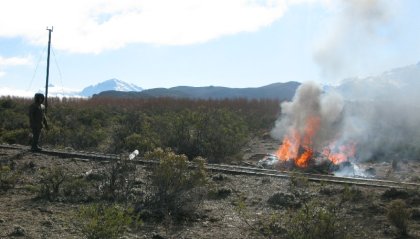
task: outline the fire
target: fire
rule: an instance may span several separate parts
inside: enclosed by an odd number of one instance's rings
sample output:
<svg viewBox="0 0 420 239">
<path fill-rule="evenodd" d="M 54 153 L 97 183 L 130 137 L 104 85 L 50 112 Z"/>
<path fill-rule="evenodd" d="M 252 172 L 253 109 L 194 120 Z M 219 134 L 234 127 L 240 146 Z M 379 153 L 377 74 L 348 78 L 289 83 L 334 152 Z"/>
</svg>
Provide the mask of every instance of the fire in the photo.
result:
<svg viewBox="0 0 420 239">
<path fill-rule="evenodd" d="M 306 167 L 313 155 L 313 142 L 312 140 L 319 128 L 320 124 L 320 117 L 309 117 L 306 122 L 305 127 L 302 133 L 300 133 L 296 130 L 292 130 L 289 134 L 284 137 L 282 144 L 276 153 L 277 157 L 281 160 L 285 161 L 290 160 L 294 160 L 295 164 L 300 167 Z M 305 151 L 299 155 L 299 152 L 302 148 Z"/>
<path fill-rule="evenodd" d="M 313 152 L 311 149 L 307 149 L 296 161 L 295 159 L 295 164 L 300 167 L 307 167 L 310 159 L 312 158 Z"/>
<path fill-rule="evenodd" d="M 332 144 L 324 149 L 323 154 L 326 157 L 332 162 L 335 164 L 339 164 L 344 162 L 348 160 L 349 157 L 355 157 L 356 147 L 354 143 L 352 143 L 348 145 L 341 145 L 337 147 L 333 144 Z M 336 149 L 337 152 L 334 153 L 332 149 Z"/>
<path fill-rule="evenodd" d="M 280 160 L 284 161 L 293 160 L 295 165 L 302 168 L 308 166 L 309 162 L 314 155 L 313 143 L 313 139 L 316 135 L 319 129 L 320 125 L 320 117 L 312 116 L 314 117 L 309 117 L 306 121 L 305 128 L 300 132 L 295 129 L 290 130 L 289 134 L 285 136 L 282 143 L 276 153 L 276 155 Z M 326 147 L 325 147 L 321 153 L 324 157 L 331 161 L 332 163 L 337 164 L 347 161 L 349 157 L 355 157 L 355 144 L 337 146 L 333 143 Z"/>
<path fill-rule="evenodd" d="M 278 150 L 276 154 L 278 158 L 285 161 L 294 158 L 296 158 L 298 153 L 298 144 L 292 142 L 292 140 L 287 137 L 285 137 L 283 141 L 282 145 Z"/>
</svg>

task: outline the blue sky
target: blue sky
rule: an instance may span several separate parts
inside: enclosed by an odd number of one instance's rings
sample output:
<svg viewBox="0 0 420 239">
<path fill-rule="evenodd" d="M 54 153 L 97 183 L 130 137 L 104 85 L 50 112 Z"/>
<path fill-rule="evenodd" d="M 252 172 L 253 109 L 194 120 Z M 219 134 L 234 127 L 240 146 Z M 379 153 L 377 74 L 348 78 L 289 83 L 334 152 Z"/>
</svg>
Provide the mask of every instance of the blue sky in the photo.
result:
<svg viewBox="0 0 420 239">
<path fill-rule="evenodd" d="M 344 78 L 376 75 L 393 68 L 414 64 L 420 61 L 420 1 L 416 0 L 198 0 L 76 0 L 72 1 L 50 0 L 1 0 L 0 5 L 0 88 L 9 92 L 16 90 L 34 93 L 45 86 L 46 47 L 48 39 L 47 26 L 53 26 L 50 77 L 51 83 L 64 89 L 80 89 L 113 78 L 132 83 L 144 88 L 169 87 L 182 85 L 197 86 L 258 87 L 276 82 L 299 81 L 314 81 L 325 84 L 335 84 Z"/>
</svg>

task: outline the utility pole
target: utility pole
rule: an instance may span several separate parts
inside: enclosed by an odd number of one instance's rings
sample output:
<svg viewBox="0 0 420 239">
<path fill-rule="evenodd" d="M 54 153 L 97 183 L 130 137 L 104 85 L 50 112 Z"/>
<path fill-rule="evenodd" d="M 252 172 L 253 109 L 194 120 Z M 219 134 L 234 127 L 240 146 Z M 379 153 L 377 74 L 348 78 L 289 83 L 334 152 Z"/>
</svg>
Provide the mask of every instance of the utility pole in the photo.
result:
<svg viewBox="0 0 420 239">
<path fill-rule="evenodd" d="M 45 113 L 47 113 L 48 99 L 48 90 L 49 72 L 50 54 L 51 38 L 51 34 L 53 30 L 53 27 L 49 28 L 45 29 L 49 31 L 48 49 L 47 60 L 46 81 L 45 92 Z"/>
</svg>

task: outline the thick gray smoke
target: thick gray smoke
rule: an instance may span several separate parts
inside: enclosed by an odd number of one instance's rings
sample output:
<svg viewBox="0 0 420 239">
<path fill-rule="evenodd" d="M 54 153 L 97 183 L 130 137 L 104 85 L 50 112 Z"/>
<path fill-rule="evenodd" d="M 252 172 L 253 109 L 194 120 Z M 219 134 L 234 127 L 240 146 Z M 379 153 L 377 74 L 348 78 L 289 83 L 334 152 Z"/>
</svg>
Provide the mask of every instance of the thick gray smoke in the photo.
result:
<svg viewBox="0 0 420 239">
<path fill-rule="evenodd" d="M 273 137 L 277 139 L 282 139 L 287 134 L 294 130 L 298 131 L 300 135 L 304 135 L 308 125 L 308 121 L 312 120 L 316 121 L 314 129 L 317 129 L 312 139 L 312 147 L 316 150 L 320 151 L 332 141 L 338 139 L 342 131 L 344 110 L 344 103 L 341 97 L 337 94 L 331 92 L 327 94 L 323 94 L 321 88 L 313 82 L 308 82 L 301 85 L 297 90 L 292 102 L 286 102 L 281 105 L 282 115 L 276 123 L 275 127 L 271 132 Z"/>
<path fill-rule="evenodd" d="M 357 158 L 363 160 L 376 159 L 380 160 L 401 159 L 415 159 L 420 160 L 420 93 L 420 62 L 419 64 L 393 70 L 377 76 L 360 79 L 349 79 L 340 85 L 337 90 L 344 100 L 339 103 L 339 108 L 344 108 L 340 131 L 338 133 L 341 141 L 354 141 L 357 145 Z M 358 75 L 365 69 L 375 68 L 375 64 L 383 64 L 379 45 L 392 37 L 381 31 L 386 24 L 390 24 L 400 1 L 366 0 L 338 0 L 333 3 L 338 4 L 340 11 L 332 26 L 328 28 L 327 33 L 319 43 L 314 58 L 321 68 L 325 77 L 329 80 Z"/>
<path fill-rule="evenodd" d="M 376 63 L 368 60 L 376 55 L 375 49 L 375 45 L 380 44 L 385 36 L 381 33 L 380 29 L 391 20 L 392 12 L 392 7 L 390 1 L 376 0 L 341 0 L 339 1 L 334 1 L 340 11 L 332 26 L 326 26 L 327 32 L 318 44 L 314 54 L 314 59 L 321 68 L 324 75 L 327 79 L 335 79 L 352 75 L 357 75 L 368 66 L 372 66 Z"/>
<path fill-rule="evenodd" d="M 346 103 L 347 113 L 347 123 L 346 128 L 351 130 L 346 130 L 346 136 L 357 142 L 357 148 L 358 158 L 362 160 L 367 160 L 371 159 L 380 160 L 388 160 L 419 159 L 420 154 L 420 132 L 419 128 L 420 122 L 420 118 L 418 112 L 420 112 L 420 107 L 414 104 L 408 105 L 402 102 L 395 101 L 391 100 L 387 101 L 353 102 Z"/>
<path fill-rule="evenodd" d="M 346 113 L 345 136 L 353 139 L 357 142 L 358 148 L 357 152 L 360 159 L 377 159 L 381 160 L 406 159 L 420 159 L 420 62 L 419 64 L 393 70 L 378 76 L 362 79 L 353 79 L 341 85 L 338 89 L 342 94 L 346 100 Z"/>
<path fill-rule="evenodd" d="M 276 127 L 272 131 L 272 136 L 280 140 L 293 129 L 303 134 L 306 126 L 307 119 L 311 117 L 319 117 L 320 121 L 319 129 L 313 139 L 313 148 L 319 151 L 332 142 L 343 145 L 353 142 L 356 146 L 356 158 L 360 160 L 400 160 L 409 159 L 420 160 L 420 63 L 393 70 L 378 76 L 361 79 L 350 79 L 332 91 L 323 92 L 320 87 L 314 83 L 304 83 L 298 89 L 292 101 L 281 104 L 282 114 L 276 123 Z"/>
</svg>

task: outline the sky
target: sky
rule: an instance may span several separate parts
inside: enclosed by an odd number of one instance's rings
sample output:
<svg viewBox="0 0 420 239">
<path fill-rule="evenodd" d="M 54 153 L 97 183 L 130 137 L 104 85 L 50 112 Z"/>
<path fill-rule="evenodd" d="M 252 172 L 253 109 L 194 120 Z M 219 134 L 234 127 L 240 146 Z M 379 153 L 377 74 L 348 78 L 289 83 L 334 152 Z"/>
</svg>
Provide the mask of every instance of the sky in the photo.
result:
<svg viewBox="0 0 420 239">
<path fill-rule="evenodd" d="M 378 74 L 395 68 L 418 63 L 420 59 L 420 1 L 416 0 L 88 0 L 36 0 L 0 0 L 0 91 L 15 94 L 26 92 L 36 92 L 45 86 L 48 34 L 47 28 L 53 27 L 52 35 L 50 69 L 50 83 L 61 88 L 78 90 L 114 78 L 148 89 L 157 87 L 192 86 L 258 87 L 278 82 L 297 81 L 301 82 L 312 81 L 322 84 L 338 84 L 341 80 L 352 77 L 365 77 Z"/>
</svg>

